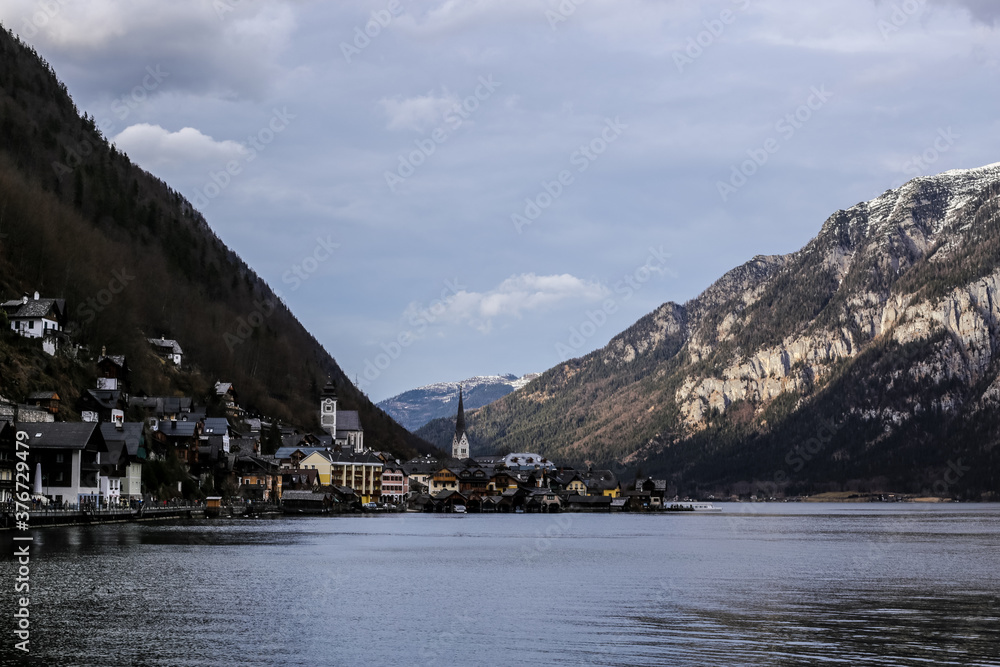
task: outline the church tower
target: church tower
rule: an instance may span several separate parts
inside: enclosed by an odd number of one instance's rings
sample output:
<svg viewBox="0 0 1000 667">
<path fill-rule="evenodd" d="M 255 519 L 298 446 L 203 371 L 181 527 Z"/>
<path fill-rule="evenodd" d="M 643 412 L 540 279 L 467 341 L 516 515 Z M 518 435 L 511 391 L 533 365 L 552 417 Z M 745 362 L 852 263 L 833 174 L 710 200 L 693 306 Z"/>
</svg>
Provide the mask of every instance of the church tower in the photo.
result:
<svg viewBox="0 0 1000 667">
<path fill-rule="evenodd" d="M 320 419 L 321 427 L 331 435 L 335 442 L 336 439 L 337 422 L 337 398 L 332 380 L 328 380 L 321 394 L 320 409 Z"/>
<path fill-rule="evenodd" d="M 463 399 L 462 388 L 460 385 L 460 392 L 455 434 L 453 438 L 452 451 L 452 457 L 458 459 L 464 460 L 470 457 L 469 453 L 470 445 L 465 430 L 465 421 Z"/>
</svg>

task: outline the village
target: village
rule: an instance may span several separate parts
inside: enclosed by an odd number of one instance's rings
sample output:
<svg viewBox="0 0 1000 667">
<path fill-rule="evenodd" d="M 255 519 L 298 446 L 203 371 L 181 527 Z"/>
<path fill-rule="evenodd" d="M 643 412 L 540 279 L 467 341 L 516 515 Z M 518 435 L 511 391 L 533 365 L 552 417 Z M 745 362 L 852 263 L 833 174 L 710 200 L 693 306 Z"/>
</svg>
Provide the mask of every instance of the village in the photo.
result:
<svg viewBox="0 0 1000 667">
<path fill-rule="evenodd" d="M 336 387 L 328 380 L 317 406 L 321 432 L 303 432 L 260 416 L 250 416 L 241 406 L 234 384 L 218 380 L 211 396 L 149 396 L 132 390 L 127 357 L 102 349 L 96 356 L 97 382 L 83 390 L 75 407 L 81 421 L 61 421 L 61 387 L 32 392 L 18 401 L 0 395 L 0 503 L 8 509 L 14 501 L 19 460 L 27 463 L 32 508 L 38 511 L 132 511 L 182 503 L 203 506 L 209 515 L 227 508 L 260 508 L 292 514 L 392 511 L 431 512 L 475 512 L 646 511 L 670 509 L 667 480 L 643 479 L 625 488 L 612 470 L 580 470 L 558 465 L 535 452 L 473 457 L 466 429 L 463 401 L 460 393 L 451 457 L 426 455 L 402 462 L 367 440 L 357 411 L 339 409 Z M 0 304 L 12 331 L 40 343 L 45 353 L 53 356 L 65 342 L 66 306 L 62 300 L 42 297 L 37 293 Z M 149 337 L 150 348 L 165 364 L 180 367 L 185 359 L 180 341 Z M 175 471 L 174 477 L 166 487 L 164 471 Z"/>
</svg>

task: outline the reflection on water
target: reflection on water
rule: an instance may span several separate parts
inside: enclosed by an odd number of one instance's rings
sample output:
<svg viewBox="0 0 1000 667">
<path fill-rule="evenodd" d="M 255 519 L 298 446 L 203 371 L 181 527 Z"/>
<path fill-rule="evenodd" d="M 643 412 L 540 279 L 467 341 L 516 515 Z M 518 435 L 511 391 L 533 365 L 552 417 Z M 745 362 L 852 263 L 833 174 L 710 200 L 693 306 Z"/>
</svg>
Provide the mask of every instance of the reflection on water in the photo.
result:
<svg viewBox="0 0 1000 667">
<path fill-rule="evenodd" d="M 1000 581 L 997 574 L 1000 507 L 984 505 L 925 508 L 914 506 L 727 505 L 723 515 L 673 516 L 590 515 L 444 516 L 409 515 L 361 518 L 315 518 L 111 526 L 35 531 L 32 552 L 33 655 L 38 664 L 55 665 L 424 665 L 808 665 L 997 665 L 1000 652 Z M 10 542 L 4 542 L 0 576 L 13 580 Z M 0 656 L 10 656 L 12 644 L 4 642 Z"/>
</svg>

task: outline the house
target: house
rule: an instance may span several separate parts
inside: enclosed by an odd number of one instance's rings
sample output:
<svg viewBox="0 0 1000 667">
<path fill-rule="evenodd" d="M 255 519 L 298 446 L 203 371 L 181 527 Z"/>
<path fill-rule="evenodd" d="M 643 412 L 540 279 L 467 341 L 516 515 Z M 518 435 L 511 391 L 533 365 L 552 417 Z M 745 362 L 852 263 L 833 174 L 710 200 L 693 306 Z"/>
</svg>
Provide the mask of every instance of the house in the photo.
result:
<svg viewBox="0 0 1000 667">
<path fill-rule="evenodd" d="M 232 473 L 240 496 L 250 500 L 270 502 L 276 502 L 282 498 L 282 477 L 279 466 L 260 457 L 249 455 L 236 455 Z"/>
<path fill-rule="evenodd" d="M 606 512 L 610 511 L 613 498 L 609 496 L 599 495 L 589 495 L 585 496 L 577 495 L 570 495 L 564 499 L 565 505 L 569 511 L 584 512 Z"/>
<path fill-rule="evenodd" d="M 17 423 L 17 429 L 28 433 L 29 465 L 33 475 L 39 463 L 41 467 L 41 489 L 43 494 L 57 503 L 84 504 L 97 503 L 101 500 L 99 456 L 108 450 L 99 424 L 86 422 L 70 423 Z"/>
<path fill-rule="evenodd" d="M 381 498 L 381 481 L 383 462 L 370 453 L 361 454 L 324 450 L 320 450 L 312 453 L 301 460 L 300 468 L 317 470 L 321 486 L 344 486 L 352 488 L 365 504 Z"/>
<path fill-rule="evenodd" d="M 25 295 L 19 300 L 13 300 L 0 304 L 0 308 L 6 315 L 12 329 L 24 337 L 43 340 L 43 350 L 53 356 L 58 346 L 58 333 L 65 328 L 66 320 L 65 300 L 61 299 L 41 298 L 37 290 L 32 299 Z"/>
<path fill-rule="evenodd" d="M 329 451 L 329 447 L 315 446 L 310 447 L 300 446 L 283 446 L 275 452 L 274 457 L 282 468 L 296 469 L 300 468 L 303 460 L 315 452 Z"/>
<path fill-rule="evenodd" d="M 238 405 L 238 396 L 236 391 L 232 384 L 217 381 L 214 388 L 215 394 L 215 398 L 228 417 L 236 418 L 240 415 L 241 411 Z"/>
<path fill-rule="evenodd" d="M 98 375 L 96 388 L 100 390 L 117 390 L 123 392 L 126 402 L 128 402 L 129 379 L 129 369 L 125 355 L 106 355 L 106 348 L 102 347 L 101 354 L 97 360 Z"/>
<path fill-rule="evenodd" d="M 479 496 L 489 495 L 492 493 L 489 487 L 491 480 L 491 472 L 477 467 L 468 467 L 458 471 L 459 487 L 459 491 L 467 495 L 475 494 Z"/>
<path fill-rule="evenodd" d="M 583 481 L 587 488 L 588 494 L 592 496 L 596 495 L 600 495 L 612 498 L 618 498 L 621 494 L 621 489 L 620 484 L 615 474 L 609 470 L 591 470 L 582 477 Z"/>
<path fill-rule="evenodd" d="M 83 422 L 104 422 L 123 423 L 127 402 L 122 392 L 118 390 L 89 389 L 82 393 L 77 403 Z"/>
<path fill-rule="evenodd" d="M 397 463 L 387 463 L 382 469 L 381 492 L 380 500 L 384 502 L 396 504 L 403 502 L 408 497 L 409 489 L 408 477 L 403 467 Z"/>
<path fill-rule="evenodd" d="M 112 444 L 119 442 L 122 446 L 122 454 L 124 458 L 125 468 L 124 473 L 120 478 L 120 495 L 123 500 L 142 500 L 142 469 L 143 463 L 147 458 L 145 443 L 144 424 L 140 422 L 124 422 L 120 425 L 106 422 L 100 424 L 101 432 L 111 452 Z M 105 458 L 102 454 L 101 465 L 105 464 Z M 112 463 L 111 457 L 106 462 Z"/>
<path fill-rule="evenodd" d="M 319 487 L 319 480 L 318 471 L 313 469 L 308 470 L 280 468 L 279 471 L 283 493 L 288 490 L 313 490 Z"/>
<path fill-rule="evenodd" d="M 211 436 L 219 436 L 223 451 L 229 454 L 231 443 L 230 432 L 231 430 L 227 419 L 223 418 L 204 418 L 201 438 L 206 440 Z"/>
<path fill-rule="evenodd" d="M 40 391 L 32 393 L 27 396 L 26 401 L 28 405 L 42 409 L 54 415 L 58 415 L 61 400 L 57 393 L 53 391 Z"/>
<path fill-rule="evenodd" d="M 329 493 L 316 492 L 308 490 L 289 490 L 284 493 L 282 499 L 282 505 L 286 513 L 323 513 L 329 511 L 333 503 L 333 496 Z"/>
<path fill-rule="evenodd" d="M 530 489 L 530 495 L 527 496 L 525 506 L 526 512 L 537 512 L 548 513 L 561 511 L 563 502 L 561 497 L 555 492 L 549 489 L 540 488 Z"/>
<path fill-rule="evenodd" d="M 198 466 L 198 460 L 199 437 L 201 433 L 201 422 L 172 419 L 159 421 L 151 436 L 154 441 L 173 453 L 190 467 Z"/>
<path fill-rule="evenodd" d="M 666 479 L 655 480 L 650 478 L 636 484 L 636 491 L 640 491 L 648 495 L 649 499 L 648 502 L 650 508 L 655 509 L 661 508 L 668 489 L 668 483 Z"/>
<path fill-rule="evenodd" d="M 532 453 L 511 453 L 504 457 L 503 463 L 508 469 L 515 470 L 555 470 L 556 466 L 552 462 L 538 454 Z"/>
<path fill-rule="evenodd" d="M 175 340 L 162 338 L 151 338 L 147 339 L 150 344 L 158 355 L 165 360 L 172 363 L 177 366 L 181 366 L 183 353 L 180 344 Z"/>
<path fill-rule="evenodd" d="M 129 407 L 137 406 L 143 409 L 148 417 L 155 420 L 174 419 L 180 419 L 186 416 L 197 422 L 197 416 L 195 412 L 193 399 L 189 397 L 161 397 L 135 396 L 128 399 Z"/>
<path fill-rule="evenodd" d="M 14 500 L 16 460 L 16 429 L 10 421 L 0 420 L 0 503 L 6 503 Z"/>
<path fill-rule="evenodd" d="M 427 455 L 426 457 L 416 457 L 405 463 L 402 466 L 409 480 L 411 489 L 418 490 L 425 493 L 429 491 L 430 485 L 434 475 L 438 470 L 440 466 L 438 460 Z"/>
</svg>

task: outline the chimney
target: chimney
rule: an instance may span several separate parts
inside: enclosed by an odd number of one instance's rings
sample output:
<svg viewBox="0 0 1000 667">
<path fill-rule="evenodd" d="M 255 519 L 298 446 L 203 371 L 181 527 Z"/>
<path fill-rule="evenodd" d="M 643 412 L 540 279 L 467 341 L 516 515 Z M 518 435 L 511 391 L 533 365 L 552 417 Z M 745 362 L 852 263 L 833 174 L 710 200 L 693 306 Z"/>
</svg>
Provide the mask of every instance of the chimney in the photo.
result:
<svg viewBox="0 0 1000 667">
<path fill-rule="evenodd" d="M 106 356 L 106 346 L 104 346 L 102 345 L 101 351 L 101 355 L 102 357 Z"/>
<path fill-rule="evenodd" d="M 29 299 L 27 294 L 26 294 L 22 296 L 22 304 L 27 304 Z"/>
<path fill-rule="evenodd" d="M 34 294 L 34 300 L 37 301 L 40 299 L 40 295 L 38 291 L 35 291 Z"/>
</svg>

